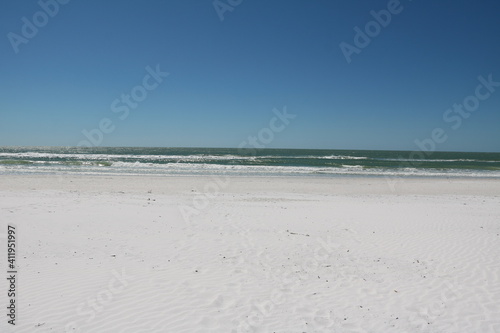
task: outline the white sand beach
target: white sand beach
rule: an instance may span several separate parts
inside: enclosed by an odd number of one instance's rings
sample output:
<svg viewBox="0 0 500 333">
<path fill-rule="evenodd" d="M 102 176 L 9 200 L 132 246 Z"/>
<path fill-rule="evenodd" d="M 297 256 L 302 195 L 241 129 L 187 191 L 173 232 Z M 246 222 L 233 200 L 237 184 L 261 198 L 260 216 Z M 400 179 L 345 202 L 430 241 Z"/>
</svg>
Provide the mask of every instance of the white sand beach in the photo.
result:
<svg viewBox="0 0 500 333">
<path fill-rule="evenodd" d="M 2 251 L 6 251 L 7 224 L 16 226 L 18 276 L 16 326 L 7 325 L 6 320 L 0 321 L 0 332 L 259 332 L 441 332 L 500 332 L 500 181 L 496 179 L 401 179 L 393 192 L 384 178 L 245 177 L 215 178 L 205 177 L 5 176 L 0 179 L 0 231 Z M 9 289 L 5 278 L 1 280 L 2 295 Z M 4 296 L 2 307 L 7 314 Z M 4 256 L 4 273 L 8 266 Z"/>
</svg>

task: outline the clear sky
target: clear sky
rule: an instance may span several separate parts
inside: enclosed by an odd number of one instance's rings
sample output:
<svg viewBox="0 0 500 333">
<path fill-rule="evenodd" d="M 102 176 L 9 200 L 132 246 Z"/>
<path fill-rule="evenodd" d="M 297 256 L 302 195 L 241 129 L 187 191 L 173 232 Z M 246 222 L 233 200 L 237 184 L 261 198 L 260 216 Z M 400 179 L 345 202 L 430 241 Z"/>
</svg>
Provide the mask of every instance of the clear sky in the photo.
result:
<svg viewBox="0 0 500 333">
<path fill-rule="evenodd" d="M 103 146 L 233 147 L 269 126 L 275 108 L 297 116 L 265 147 L 304 148 L 416 150 L 415 140 L 432 140 L 433 129 L 442 128 L 439 142 L 434 141 L 437 150 L 474 151 L 500 151 L 500 83 L 500 45 L 500 2 L 496 0 L 466 1 L 382 0 L 221 0 L 215 4 L 210 0 L 72 0 L 8 1 L 0 2 L 0 145 L 37 145 L 74 146 L 86 138 L 81 131 L 97 129 L 102 119 L 109 119 L 99 144 Z M 153 79 L 146 68 L 154 72 L 159 64 L 159 71 L 170 73 Z M 467 102 L 467 109 L 446 110 Z M 121 98 L 133 92 L 135 97 L 127 102 Z M 477 79 L 492 80 L 486 87 Z M 379 24 L 371 11 L 378 13 Z"/>
</svg>

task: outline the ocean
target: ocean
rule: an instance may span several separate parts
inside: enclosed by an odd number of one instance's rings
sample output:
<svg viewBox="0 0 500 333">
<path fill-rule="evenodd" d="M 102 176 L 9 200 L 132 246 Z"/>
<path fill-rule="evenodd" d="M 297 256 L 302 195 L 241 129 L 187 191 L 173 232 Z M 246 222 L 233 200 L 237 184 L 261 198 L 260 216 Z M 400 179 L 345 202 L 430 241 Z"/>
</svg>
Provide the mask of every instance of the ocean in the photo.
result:
<svg viewBox="0 0 500 333">
<path fill-rule="evenodd" d="M 500 153 L 438 152 L 431 153 L 402 151 L 350 150 L 270 149 L 252 150 L 229 148 L 177 148 L 125 147 L 94 147 L 90 148 L 70 147 L 0 147 L 0 175 L 56 174 L 105 175 L 163 175 L 168 176 L 207 175 L 276 176 L 314 176 L 319 177 L 352 176 L 434 177 L 467 177 L 500 178 Z"/>
</svg>

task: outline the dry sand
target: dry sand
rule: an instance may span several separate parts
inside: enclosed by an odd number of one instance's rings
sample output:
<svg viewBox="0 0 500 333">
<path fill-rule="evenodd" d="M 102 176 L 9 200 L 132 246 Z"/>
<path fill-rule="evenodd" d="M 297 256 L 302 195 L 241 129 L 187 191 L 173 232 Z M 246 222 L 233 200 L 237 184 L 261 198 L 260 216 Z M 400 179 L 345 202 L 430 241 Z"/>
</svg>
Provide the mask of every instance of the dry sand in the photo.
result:
<svg viewBox="0 0 500 333">
<path fill-rule="evenodd" d="M 3 311 L 0 332 L 342 332 L 483 332 L 500 332 L 500 180 L 401 179 L 393 192 L 383 178 L 247 178 L 161 177 L 5 176 L 0 179 L 0 249 L 6 253 L 7 224 L 16 225 L 18 278 L 16 329 L 7 324 L 7 280 L 0 283 Z M 5 253 L 3 271 L 8 271 Z"/>
</svg>

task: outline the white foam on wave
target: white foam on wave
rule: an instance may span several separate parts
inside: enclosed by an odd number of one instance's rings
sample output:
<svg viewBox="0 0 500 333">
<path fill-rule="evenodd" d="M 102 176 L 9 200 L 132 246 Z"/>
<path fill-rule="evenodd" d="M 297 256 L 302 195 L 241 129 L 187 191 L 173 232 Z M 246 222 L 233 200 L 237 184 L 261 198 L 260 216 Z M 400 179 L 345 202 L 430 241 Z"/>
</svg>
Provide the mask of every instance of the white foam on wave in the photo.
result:
<svg viewBox="0 0 500 333">
<path fill-rule="evenodd" d="M 198 160 L 224 160 L 247 159 L 343 159 L 349 159 L 356 160 L 369 159 L 368 157 L 358 156 L 339 155 L 319 156 L 306 155 L 290 156 L 262 155 L 263 156 L 249 155 L 234 155 L 230 154 L 218 155 L 202 154 L 180 155 L 169 155 L 165 154 L 159 155 L 146 155 L 124 154 L 105 154 L 83 153 L 51 153 L 29 152 L 25 152 L 21 153 L 0 153 L 0 157 L 21 158 L 48 158 L 66 158 L 91 160 L 100 159 L 127 159 L 150 160 L 166 160 L 175 159 Z"/>
<path fill-rule="evenodd" d="M 346 159 L 359 160 L 370 159 L 367 157 L 357 156 L 339 155 L 333 155 L 329 156 L 317 157 L 315 158 L 324 159 L 342 159 L 340 160 Z"/>
<path fill-rule="evenodd" d="M 110 161 L 110 162 L 126 160 L 135 160 L 139 162 L 143 162 L 154 161 L 183 163 L 190 162 L 217 161 L 242 160 L 248 160 L 253 161 L 262 158 L 272 158 L 272 156 L 259 157 L 255 156 L 242 156 L 226 154 L 227 155 L 210 155 L 206 154 L 188 155 L 136 155 L 128 154 L 124 155 L 114 154 L 94 154 L 72 153 L 65 154 L 55 153 L 46 153 L 30 152 L 28 153 L 0 153 L 0 158 L 22 159 L 25 160 L 35 159 L 34 163 L 48 163 L 52 162 L 51 159 L 59 159 L 83 161 Z M 42 161 L 36 161 L 36 159 L 45 159 Z"/>
<path fill-rule="evenodd" d="M 52 163 L 48 163 L 13 165 L 3 165 L 0 169 L 0 174 L 46 174 L 51 173 L 86 174 L 97 174 L 108 175 L 112 174 L 123 175 L 178 175 L 217 174 L 276 176 L 299 175 L 329 175 L 380 176 L 393 176 L 397 177 L 412 176 L 437 177 L 487 177 L 500 178 L 500 171 L 493 170 L 447 169 L 389 168 L 365 168 L 359 165 L 345 165 L 341 167 L 310 167 L 288 166 L 244 165 L 227 165 L 203 163 L 152 163 L 135 161 L 129 162 L 117 161 L 110 165 L 91 162 L 85 162 L 80 165 L 71 165 Z"/>
<path fill-rule="evenodd" d="M 488 163 L 500 163 L 500 161 L 483 160 L 471 159 L 422 159 L 400 158 L 372 158 L 375 160 L 385 161 L 404 162 L 478 162 L 483 163 L 481 162 Z"/>
</svg>

